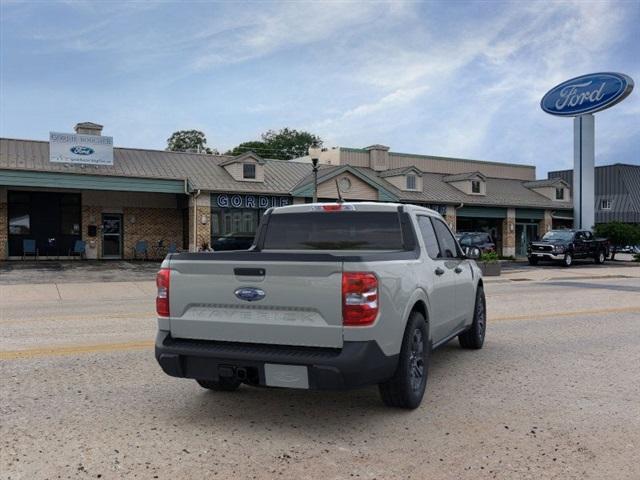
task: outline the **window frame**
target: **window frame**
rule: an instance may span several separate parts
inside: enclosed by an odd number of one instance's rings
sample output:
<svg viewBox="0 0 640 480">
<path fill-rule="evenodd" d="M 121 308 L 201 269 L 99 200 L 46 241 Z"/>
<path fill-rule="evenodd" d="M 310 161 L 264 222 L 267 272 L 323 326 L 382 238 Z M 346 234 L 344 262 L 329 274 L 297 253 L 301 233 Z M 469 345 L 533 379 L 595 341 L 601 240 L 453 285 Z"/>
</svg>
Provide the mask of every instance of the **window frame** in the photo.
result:
<svg viewBox="0 0 640 480">
<path fill-rule="evenodd" d="M 243 166 L 243 179 L 254 180 L 257 178 L 257 167 L 255 163 L 247 162 L 246 162 L 242 164 Z M 251 176 L 247 175 L 247 167 L 251 167 L 253 175 Z"/>
<path fill-rule="evenodd" d="M 438 257 L 433 258 L 426 249 L 426 242 L 425 245 L 425 250 L 430 259 L 437 261 L 444 261 L 457 259 L 458 260 L 463 259 L 462 251 L 460 250 L 458 242 L 446 223 L 440 219 L 431 215 L 419 214 L 417 218 L 423 217 L 427 218 L 430 223 L 435 236 L 436 242 L 438 246 Z M 455 251 L 455 256 L 451 257 L 443 257 L 443 252 L 442 243 L 436 229 L 436 222 L 440 222 L 444 227 L 452 239 Z M 418 227 L 420 231 L 420 235 L 422 236 L 422 232 L 418 220 Z M 423 241 L 424 243 L 424 236 Z"/>
<path fill-rule="evenodd" d="M 407 174 L 405 178 L 407 180 L 406 181 L 405 185 L 407 190 L 417 190 L 417 177 L 415 174 L 411 173 L 412 174 Z M 413 185 L 414 186 L 410 186 L 410 182 L 409 181 L 411 178 Z"/>
<path fill-rule="evenodd" d="M 564 187 L 556 187 L 555 190 L 555 199 L 558 200 L 564 200 L 565 198 L 565 193 L 564 195 L 565 189 Z"/>
<path fill-rule="evenodd" d="M 471 193 L 474 194 L 480 194 L 482 193 L 481 180 L 471 180 Z M 476 191 L 475 187 L 477 184 L 477 191 Z"/>
<path fill-rule="evenodd" d="M 612 210 L 612 200 L 609 198 L 605 198 L 607 199 L 601 199 L 600 202 L 600 210 Z"/>
</svg>

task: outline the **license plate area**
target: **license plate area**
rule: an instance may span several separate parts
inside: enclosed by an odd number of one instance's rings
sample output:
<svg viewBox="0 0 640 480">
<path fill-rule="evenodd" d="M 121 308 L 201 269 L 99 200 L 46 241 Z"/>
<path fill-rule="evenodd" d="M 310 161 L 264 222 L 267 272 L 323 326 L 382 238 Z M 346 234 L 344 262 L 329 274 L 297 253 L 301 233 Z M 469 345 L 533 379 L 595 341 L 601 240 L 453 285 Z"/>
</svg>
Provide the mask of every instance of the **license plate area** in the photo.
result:
<svg viewBox="0 0 640 480">
<path fill-rule="evenodd" d="M 278 364 L 268 364 L 264 364 L 265 382 L 267 386 L 276 387 L 292 388 L 305 389 L 309 389 L 308 370 L 307 366 Z"/>
</svg>

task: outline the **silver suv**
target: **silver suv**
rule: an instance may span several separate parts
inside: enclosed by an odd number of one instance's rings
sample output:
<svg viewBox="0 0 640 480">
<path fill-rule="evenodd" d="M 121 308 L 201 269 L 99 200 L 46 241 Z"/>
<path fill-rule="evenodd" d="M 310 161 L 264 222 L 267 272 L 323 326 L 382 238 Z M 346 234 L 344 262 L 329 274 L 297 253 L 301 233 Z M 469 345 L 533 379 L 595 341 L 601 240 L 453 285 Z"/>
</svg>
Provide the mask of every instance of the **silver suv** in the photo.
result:
<svg viewBox="0 0 640 480">
<path fill-rule="evenodd" d="M 386 405 L 413 409 L 420 404 L 425 391 L 430 352 L 457 336 L 462 348 L 479 349 L 484 343 L 486 320 L 482 275 L 475 262 L 465 255 L 442 217 L 436 212 L 419 206 L 382 203 L 299 204 L 266 211 L 252 248 L 244 251 L 170 254 L 164 261 L 157 277 L 158 332 L 155 357 L 168 375 L 195 379 L 205 389 L 235 391 L 241 384 L 308 389 L 341 389 L 377 384 Z"/>
</svg>

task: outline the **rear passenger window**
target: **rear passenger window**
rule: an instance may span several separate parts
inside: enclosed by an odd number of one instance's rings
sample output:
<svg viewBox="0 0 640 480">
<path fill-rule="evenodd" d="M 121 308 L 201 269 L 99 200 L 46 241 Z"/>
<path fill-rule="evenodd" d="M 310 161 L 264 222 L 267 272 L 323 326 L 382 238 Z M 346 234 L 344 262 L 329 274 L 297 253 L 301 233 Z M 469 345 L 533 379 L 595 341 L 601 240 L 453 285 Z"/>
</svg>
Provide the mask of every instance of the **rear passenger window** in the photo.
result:
<svg viewBox="0 0 640 480">
<path fill-rule="evenodd" d="M 435 232 L 433 226 L 431 222 L 427 216 L 418 216 L 417 218 L 419 227 L 425 244 L 425 247 L 430 258 L 435 259 L 440 257 L 440 252 Z"/>
<path fill-rule="evenodd" d="M 432 220 L 440 248 L 441 254 L 441 258 L 456 258 L 458 255 L 455 239 L 445 224 L 440 220 L 434 217 Z"/>
</svg>

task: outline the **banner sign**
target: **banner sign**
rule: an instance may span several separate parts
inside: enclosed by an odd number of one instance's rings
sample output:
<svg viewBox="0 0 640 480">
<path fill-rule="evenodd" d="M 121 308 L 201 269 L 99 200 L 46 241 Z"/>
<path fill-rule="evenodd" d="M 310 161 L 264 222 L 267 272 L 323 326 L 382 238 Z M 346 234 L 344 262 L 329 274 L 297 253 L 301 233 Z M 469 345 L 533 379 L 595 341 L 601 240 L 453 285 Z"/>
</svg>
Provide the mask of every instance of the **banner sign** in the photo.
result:
<svg viewBox="0 0 640 480">
<path fill-rule="evenodd" d="M 212 197 L 211 205 L 220 208 L 245 208 L 266 209 L 272 207 L 286 206 L 291 204 L 291 197 L 283 196 L 269 196 L 261 195 L 239 194 L 214 194 Z"/>
<path fill-rule="evenodd" d="M 547 113 L 559 116 L 577 116 L 596 112 L 610 107 L 620 102 L 630 94 L 634 86 L 633 80 L 628 76 L 623 74 L 610 72 L 604 72 L 580 76 L 566 81 L 549 90 L 541 100 L 541 108 Z"/>
<path fill-rule="evenodd" d="M 113 165 L 113 137 L 94 135 L 77 134 L 50 132 L 49 149 L 49 161 L 55 163 L 85 164 L 96 165 Z"/>
</svg>

